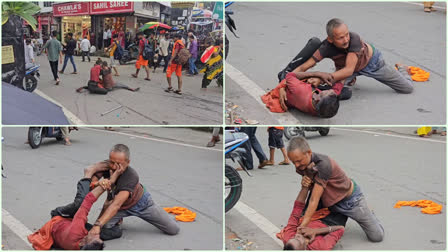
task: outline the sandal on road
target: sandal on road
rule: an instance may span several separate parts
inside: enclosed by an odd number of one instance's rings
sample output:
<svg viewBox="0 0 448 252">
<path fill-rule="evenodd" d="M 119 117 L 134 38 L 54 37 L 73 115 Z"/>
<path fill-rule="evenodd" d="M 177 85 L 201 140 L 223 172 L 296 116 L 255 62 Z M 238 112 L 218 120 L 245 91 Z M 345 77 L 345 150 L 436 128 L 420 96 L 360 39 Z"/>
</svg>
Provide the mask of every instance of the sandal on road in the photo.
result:
<svg viewBox="0 0 448 252">
<path fill-rule="evenodd" d="M 168 88 L 164 90 L 165 92 L 169 93 L 173 91 L 173 88 L 172 87 L 168 87 Z"/>
<path fill-rule="evenodd" d="M 146 78 L 143 80 L 151 81 L 151 79 L 150 78 Z"/>
<path fill-rule="evenodd" d="M 132 77 L 137 78 L 137 75 L 135 74 L 131 74 Z"/>
<path fill-rule="evenodd" d="M 173 92 L 177 94 L 179 95 L 182 95 L 183 94 L 181 90 L 177 90 Z"/>
<path fill-rule="evenodd" d="M 288 165 L 291 163 L 283 161 L 278 164 L 279 165 Z"/>
</svg>

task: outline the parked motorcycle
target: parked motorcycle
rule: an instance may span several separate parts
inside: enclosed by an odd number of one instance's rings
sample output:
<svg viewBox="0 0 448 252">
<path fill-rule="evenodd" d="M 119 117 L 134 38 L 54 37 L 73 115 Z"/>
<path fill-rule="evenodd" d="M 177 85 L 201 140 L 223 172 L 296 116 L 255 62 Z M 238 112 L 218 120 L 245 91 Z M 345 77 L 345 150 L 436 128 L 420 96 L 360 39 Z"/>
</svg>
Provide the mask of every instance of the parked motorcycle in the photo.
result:
<svg viewBox="0 0 448 252">
<path fill-rule="evenodd" d="M 138 47 L 136 44 L 132 43 L 126 48 L 128 49 L 123 50 L 123 54 L 121 59 L 119 61 L 120 65 L 124 65 L 128 62 L 138 59 L 139 53 Z"/>
<path fill-rule="evenodd" d="M 233 34 L 235 37 L 240 38 L 235 34 L 236 26 L 234 21 L 231 17 L 234 13 L 233 11 L 229 10 L 225 10 L 225 21 L 226 25 Z M 229 41 L 227 37 L 227 35 L 225 35 L 225 59 L 226 59 L 229 52 Z M 225 8 L 226 8 L 233 4 L 234 2 L 232 1 L 230 2 L 226 2 L 225 4 Z"/>
<path fill-rule="evenodd" d="M 34 149 L 39 148 L 44 138 L 56 138 L 57 141 L 62 141 L 64 138 L 60 127 L 30 127 L 28 133 L 28 142 L 32 149 Z"/>
<path fill-rule="evenodd" d="M 37 87 L 38 81 L 40 77 L 40 75 L 39 71 L 40 65 L 33 65 L 26 69 L 26 70 L 23 87 L 23 89 L 29 92 L 33 92 Z"/>
<path fill-rule="evenodd" d="M 247 169 L 246 150 L 240 146 L 246 142 L 250 138 L 246 134 L 241 132 L 237 132 L 233 130 L 225 130 L 225 158 L 233 161 L 240 165 L 249 176 L 252 176 Z M 231 166 L 226 163 L 225 168 L 225 212 L 229 211 L 238 201 L 241 195 L 242 191 L 242 179 L 237 170 Z"/>
<path fill-rule="evenodd" d="M 38 82 L 40 75 L 39 71 L 40 65 L 34 65 L 30 64 L 30 66 L 27 66 L 24 78 L 23 79 L 22 83 L 20 83 L 20 78 L 16 69 L 10 71 L 5 73 L 2 73 L 2 81 L 12 84 L 24 90 L 29 92 L 33 92 L 37 87 Z"/>
<path fill-rule="evenodd" d="M 330 128 L 328 127 L 285 127 L 284 132 L 285 137 L 289 140 L 294 137 L 299 136 L 305 137 L 305 131 L 318 131 L 321 136 L 327 136 L 329 132 Z"/>
</svg>

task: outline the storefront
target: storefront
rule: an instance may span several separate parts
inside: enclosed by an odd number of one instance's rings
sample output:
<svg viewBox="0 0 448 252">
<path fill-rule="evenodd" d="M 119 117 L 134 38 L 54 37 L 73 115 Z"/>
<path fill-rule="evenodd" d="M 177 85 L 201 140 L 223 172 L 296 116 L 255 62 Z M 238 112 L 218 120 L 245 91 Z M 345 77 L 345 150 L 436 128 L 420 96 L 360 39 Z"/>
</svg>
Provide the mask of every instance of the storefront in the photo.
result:
<svg viewBox="0 0 448 252">
<path fill-rule="evenodd" d="M 91 25 L 90 6 L 88 2 L 78 2 L 74 3 L 53 4 L 53 17 L 60 17 L 61 29 L 61 38 L 63 38 L 65 38 L 68 33 L 73 33 L 73 37 L 77 40 L 81 39 L 85 36 L 89 36 L 87 37 L 90 38 L 89 31 L 91 29 Z M 62 39 L 62 42 L 65 43 L 65 39 Z"/>
</svg>

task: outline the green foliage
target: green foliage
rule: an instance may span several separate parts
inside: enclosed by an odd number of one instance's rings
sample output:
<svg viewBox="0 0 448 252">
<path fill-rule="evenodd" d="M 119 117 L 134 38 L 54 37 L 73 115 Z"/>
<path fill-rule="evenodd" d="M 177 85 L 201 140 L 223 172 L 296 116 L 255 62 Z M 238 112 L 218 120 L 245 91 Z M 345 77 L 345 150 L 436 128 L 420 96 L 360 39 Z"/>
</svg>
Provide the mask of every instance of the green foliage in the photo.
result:
<svg viewBox="0 0 448 252">
<path fill-rule="evenodd" d="M 18 16 L 24 20 L 28 23 L 29 23 L 33 30 L 36 30 L 37 21 L 36 20 L 33 16 L 34 15 L 40 11 L 40 7 L 30 2 L 2 2 L 2 25 L 5 24 L 8 20 L 10 16 L 14 15 Z"/>
</svg>

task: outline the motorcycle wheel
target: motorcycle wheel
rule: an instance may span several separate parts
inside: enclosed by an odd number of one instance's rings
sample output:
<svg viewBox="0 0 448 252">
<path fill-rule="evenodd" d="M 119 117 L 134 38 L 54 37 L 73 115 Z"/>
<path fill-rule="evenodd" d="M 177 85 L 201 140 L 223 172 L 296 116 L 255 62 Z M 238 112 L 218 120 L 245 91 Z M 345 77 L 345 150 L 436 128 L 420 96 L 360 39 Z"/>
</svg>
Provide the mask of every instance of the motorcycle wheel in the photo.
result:
<svg viewBox="0 0 448 252">
<path fill-rule="evenodd" d="M 34 149 L 38 148 L 41 144 L 42 140 L 42 136 L 40 132 L 41 127 L 30 127 L 28 133 L 28 142 L 32 149 Z"/>
<path fill-rule="evenodd" d="M 322 128 L 320 128 L 319 131 L 318 131 L 321 136 L 327 136 L 329 133 L 330 128 L 326 127 Z"/>
<path fill-rule="evenodd" d="M 120 65 L 125 65 L 126 64 L 126 60 L 125 62 L 122 58 L 121 60 L 119 60 Z"/>
<path fill-rule="evenodd" d="M 225 59 L 227 58 L 229 51 L 229 39 L 228 41 L 227 36 L 225 36 Z"/>
<path fill-rule="evenodd" d="M 23 86 L 23 90 L 30 92 L 32 92 L 37 88 L 38 80 L 35 76 L 31 75 L 29 76 L 25 76 L 25 78 Z"/>
<path fill-rule="evenodd" d="M 61 141 L 65 139 L 61 136 L 57 136 L 56 139 L 57 141 Z"/>
<path fill-rule="evenodd" d="M 299 136 L 305 137 L 305 131 L 300 127 L 285 127 L 284 132 L 285 137 L 289 140 L 294 137 Z"/>
<path fill-rule="evenodd" d="M 225 212 L 228 212 L 238 201 L 241 195 L 242 191 L 242 180 L 240 176 L 236 170 L 227 164 L 225 167 L 225 191 L 226 195 L 225 200 Z"/>
</svg>

